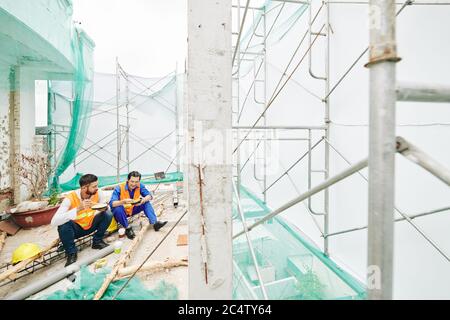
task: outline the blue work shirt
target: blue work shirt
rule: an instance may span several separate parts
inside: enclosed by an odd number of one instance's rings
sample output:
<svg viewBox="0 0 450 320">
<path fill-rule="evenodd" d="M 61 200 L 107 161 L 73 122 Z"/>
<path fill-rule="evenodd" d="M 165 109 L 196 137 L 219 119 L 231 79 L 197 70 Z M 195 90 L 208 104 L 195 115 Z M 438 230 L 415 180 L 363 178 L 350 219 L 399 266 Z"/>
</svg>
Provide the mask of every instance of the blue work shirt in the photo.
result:
<svg viewBox="0 0 450 320">
<path fill-rule="evenodd" d="M 120 199 L 120 186 L 116 186 L 114 190 L 109 203 L 111 208 L 112 208 L 112 203 L 115 201 L 119 201 Z M 151 192 L 146 188 L 144 184 L 141 183 L 140 186 L 140 193 L 142 197 L 147 197 L 145 196 L 151 195 Z M 132 200 L 134 197 L 134 192 L 135 192 L 137 188 L 133 189 L 135 190 L 130 190 L 129 189 L 128 183 L 125 184 L 125 188 L 128 192 L 129 191 L 130 197 Z"/>
</svg>

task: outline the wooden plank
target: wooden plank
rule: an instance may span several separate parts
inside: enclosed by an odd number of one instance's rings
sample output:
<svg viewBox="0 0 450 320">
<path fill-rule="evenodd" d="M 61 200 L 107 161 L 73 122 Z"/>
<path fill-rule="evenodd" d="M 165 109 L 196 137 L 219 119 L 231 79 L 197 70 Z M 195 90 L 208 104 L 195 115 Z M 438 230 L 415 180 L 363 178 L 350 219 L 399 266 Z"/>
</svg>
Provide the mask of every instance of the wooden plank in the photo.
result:
<svg viewBox="0 0 450 320">
<path fill-rule="evenodd" d="M 3 248 L 6 241 L 7 233 L 5 232 L 0 232 L 0 253 Z"/>
<path fill-rule="evenodd" d="M 188 266 L 187 258 L 183 258 L 181 259 L 171 259 L 166 261 L 162 261 L 152 262 L 145 264 L 140 268 L 138 272 L 154 273 L 168 269 L 185 266 Z M 122 279 L 128 277 L 135 272 L 140 266 L 136 265 L 120 269 L 117 275 L 118 278 L 116 280 Z"/>
<path fill-rule="evenodd" d="M 99 300 L 101 299 L 111 283 L 115 280 L 120 269 L 124 268 L 131 258 L 131 255 L 136 249 L 140 243 L 145 233 L 150 226 L 149 222 L 147 218 L 145 218 L 142 228 L 134 239 L 132 243 L 125 253 L 123 254 L 115 264 L 112 270 L 105 279 L 102 285 L 92 300 Z M 161 214 L 163 209 L 160 209 L 157 213 L 158 217 Z"/>
</svg>

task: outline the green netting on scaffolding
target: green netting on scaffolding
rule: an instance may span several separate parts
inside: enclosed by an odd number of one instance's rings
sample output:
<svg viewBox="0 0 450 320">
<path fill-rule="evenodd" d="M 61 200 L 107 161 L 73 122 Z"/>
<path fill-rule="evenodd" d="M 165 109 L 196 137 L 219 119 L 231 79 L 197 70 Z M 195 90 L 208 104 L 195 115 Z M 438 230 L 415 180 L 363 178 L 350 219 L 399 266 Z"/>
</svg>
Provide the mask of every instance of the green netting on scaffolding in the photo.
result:
<svg viewBox="0 0 450 320">
<path fill-rule="evenodd" d="M 165 173 L 165 177 L 162 179 L 156 179 L 154 174 L 143 174 L 141 179 L 142 183 L 152 185 L 150 184 L 169 183 L 183 181 L 183 172 L 172 172 L 170 173 Z M 60 184 L 60 188 L 63 192 L 68 191 L 79 189 L 79 180 L 83 174 L 78 172 L 74 177 L 65 183 Z M 117 183 L 117 176 L 101 176 L 97 178 L 99 187 L 111 186 Z M 120 175 L 120 181 L 124 183 L 127 179 L 127 175 Z"/>
<path fill-rule="evenodd" d="M 262 52 L 264 43 L 260 36 L 264 33 L 264 27 L 262 22 L 264 18 L 264 15 L 273 15 L 274 17 L 270 24 L 266 24 L 267 33 L 266 42 L 266 46 L 276 44 L 283 40 L 286 35 L 291 31 L 308 8 L 308 4 L 295 4 L 281 3 L 271 0 L 267 0 L 255 14 L 255 10 L 250 10 L 246 19 L 253 21 L 250 25 L 245 24 L 245 32 L 240 40 L 240 47 L 243 52 L 247 50 L 254 52 Z M 243 77 L 247 75 L 254 66 L 254 63 L 250 61 L 245 60 L 241 61 L 240 76 Z M 249 58 L 243 54 L 243 58 Z M 259 36 L 255 36 L 257 33 Z"/>
<path fill-rule="evenodd" d="M 341 268 L 332 260 L 324 254 L 297 228 L 278 215 L 253 229 L 249 233 L 264 287 L 270 299 L 317 300 L 344 299 L 364 299 L 366 292 L 363 284 Z M 233 299 L 264 299 L 263 293 L 246 237 L 243 235 L 233 240 L 233 261 L 234 265 L 233 294 Z M 241 205 L 248 225 L 272 211 L 248 189 L 241 186 L 240 192 Z M 233 233 L 240 232 L 243 228 L 235 203 L 233 222 Z"/>
<path fill-rule="evenodd" d="M 95 174 L 100 177 L 117 177 L 117 165 L 120 169 L 120 175 L 126 174 L 130 171 L 138 171 L 143 173 L 169 171 L 177 170 L 174 158 L 177 153 L 176 138 L 176 109 L 181 103 L 180 83 L 183 79 L 174 72 L 158 78 L 147 78 L 129 74 L 119 68 L 120 72 L 116 75 L 104 73 L 95 73 L 93 83 L 95 89 L 92 101 L 92 110 L 85 140 L 74 160 L 61 177 L 60 182 L 69 181 L 80 172 Z M 55 127 L 64 124 L 71 108 L 58 107 L 53 113 Z M 64 97 L 70 97 L 70 92 L 59 82 L 57 87 L 52 88 L 60 105 L 64 105 Z M 55 150 L 60 150 L 66 138 L 66 133 L 61 132 L 57 137 Z"/>
<path fill-rule="evenodd" d="M 95 295 L 102 285 L 105 278 L 110 272 L 108 268 L 95 273 L 91 273 L 86 266 L 81 268 L 80 272 L 71 288 L 65 290 L 60 290 L 41 298 L 41 300 L 93 300 Z M 179 296 L 178 289 L 172 284 L 162 281 L 153 289 L 147 289 L 138 278 L 133 278 L 114 300 L 177 300 Z M 101 300 L 112 300 L 128 279 L 123 279 L 112 282 L 106 291 Z"/>
<path fill-rule="evenodd" d="M 73 85 L 74 97 L 70 107 L 71 120 L 69 133 L 61 152 L 58 156 L 52 184 L 53 189 L 58 187 L 58 179 L 73 162 L 80 149 L 84 143 L 89 126 L 92 105 L 93 83 L 92 85 L 93 70 L 86 64 L 85 59 L 86 51 L 85 47 L 86 45 L 78 29 L 74 29 L 73 39 L 71 45 L 74 57 L 75 67 L 75 71 L 73 79 Z M 49 86 L 49 105 L 52 106 L 55 102 L 51 84 Z M 48 120 L 52 120 L 52 116 L 50 111 Z"/>
</svg>

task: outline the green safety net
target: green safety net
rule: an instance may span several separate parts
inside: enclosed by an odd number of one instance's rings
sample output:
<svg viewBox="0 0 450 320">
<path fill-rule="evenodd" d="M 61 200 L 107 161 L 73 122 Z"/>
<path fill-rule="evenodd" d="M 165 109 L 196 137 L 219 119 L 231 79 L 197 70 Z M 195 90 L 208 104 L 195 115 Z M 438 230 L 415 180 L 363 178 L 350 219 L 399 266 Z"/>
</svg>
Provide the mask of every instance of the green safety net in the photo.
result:
<svg viewBox="0 0 450 320">
<path fill-rule="evenodd" d="M 365 299 L 366 292 L 363 284 L 358 280 L 341 268 L 315 245 L 300 230 L 279 215 L 256 227 L 249 233 L 257 262 L 267 294 L 270 299 L 322 300 L 327 299 Z M 233 286 L 233 299 L 263 299 L 264 297 L 246 237 L 242 235 L 233 241 L 233 260 L 234 265 Z M 271 212 L 269 208 L 248 189 L 241 185 L 240 192 L 240 200 L 247 226 Z M 237 210 L 237 202 L 234 198 L 233 226 L 234 234 L 244 229 Z"/>
<path fill-rule="evenodd" d="M 103 269 L 95 273 L 91 273 L 86 266 L 83 266 L 72 287 L 66 290 L 60 290 L 41 298 L 41 300 L 93 300 L 95 295 L 102 285 L 105 278 L 111 271 L 109 268 Z M 177 300 L 179 295 L 178 290 L 174 285 L 161 280 L 155 289 L 150 290 L 146 288 L 138 278 L 134 277 L 126 286 L 114 300 Z M 109 286 L 101 300 L 112 300 L 116 294 L 123 286 L 128 279 L 123 279 L 112 282 Z"/>
<path fill-rule="evenodd" d="M 174 182 L 183 181 L 183 172 L 172 172 L 170 173 L 166 173 L 164 179 L 156 179 L 154 174 L 143 174 L 141 179 L 142 183 L 147 184 L 170 183 Z M 78 172 L 74 177 L 65 183 L 60 184 L 60 188 L 63 192 L 68 191 L 79 189 L 79 180 L 83 174 Z M 103 187 L 113 185 L 117 183 L 117 176 L 99 176 L 98 179 L 99 187 Z M 125 182 L 127 179 L 127 175 L 120 175 L 120 182 Z"/>
<path fill-rule="evenodd" d="M 58 183 L 58 179 L 73 162 L 77 154 L 84 143 L 89 126 L 92 105 L 93 83 L 92 84 L 93 70 L 86 65 L 85 60 L 85 44 L 83 40 L 80 36 L 80 31 L 75 28 L 71 45 L 74 57 L 75 65 L 75 71 L 73 81 L 75 97 L 72 103 L 71 114 L 71 123 L 69 135 L 61 152 L 58 158 L 52 183 L 52 187 L 57 188 Z M 50 90 L 49 97 L 53 96 Z M 54 103 L 50 99 L 49 104 Z M 51 91 L 51 86 L 48 87 Z"/>
</svg>

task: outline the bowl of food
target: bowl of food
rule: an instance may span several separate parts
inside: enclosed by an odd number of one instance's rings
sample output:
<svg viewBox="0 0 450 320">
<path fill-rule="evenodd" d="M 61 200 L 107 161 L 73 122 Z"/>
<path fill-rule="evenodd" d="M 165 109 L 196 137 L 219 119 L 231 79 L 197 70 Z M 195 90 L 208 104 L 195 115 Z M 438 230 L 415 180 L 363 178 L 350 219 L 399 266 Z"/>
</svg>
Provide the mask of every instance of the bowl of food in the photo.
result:
<svg viewBox="0 0 450 320">
<path fill-rule="evenodd" d="M 97 203 L 93 205 L 92 204 L 91 209 L 99 211 L 103 211 L 106 210 L 107 206 L 107 204 L 101 203 Z"/>
<path fill-rule="evenodd" d="M 134 200 L 130 203 L 133 205 L 139 204 L 142 200 L 142 198 L 138 198 L 140 199 L 132 199 Z"/>
</svg>

